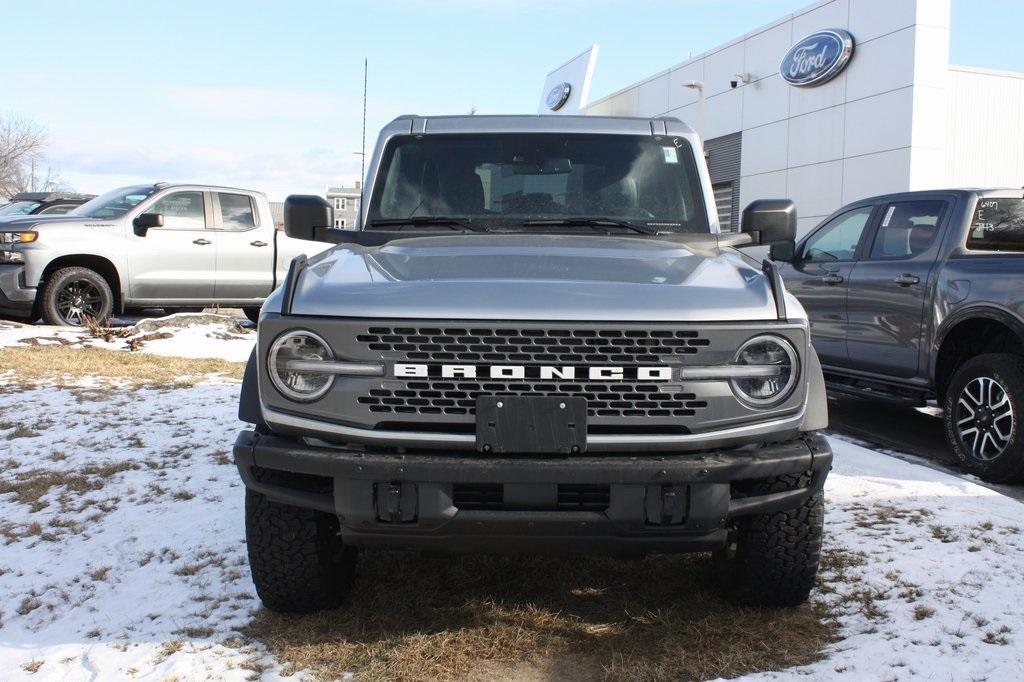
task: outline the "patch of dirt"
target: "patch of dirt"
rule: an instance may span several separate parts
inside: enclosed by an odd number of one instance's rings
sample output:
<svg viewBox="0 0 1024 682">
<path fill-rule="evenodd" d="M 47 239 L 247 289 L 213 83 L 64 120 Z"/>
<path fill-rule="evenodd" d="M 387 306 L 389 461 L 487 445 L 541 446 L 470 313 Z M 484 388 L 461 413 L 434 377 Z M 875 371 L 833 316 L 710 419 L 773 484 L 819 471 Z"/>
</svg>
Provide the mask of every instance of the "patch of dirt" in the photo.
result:
<svg viewBox="0 0 1024 682">
<path fill-rule="evenodd" d="M 630 561 L 601 558 L 499 557 L 443 557 L 387 552 L 366 552 L 361 559 L 355 591 L 342 609 L 308 616 L 284 616 L 262 609 L 243 632 L 260 641 L 291 670 L 310 669 L 321 679 L 334 679 L 354 671 L 359 679 L 447 680 L 456 679 L 628 679 L 681 680 L 732 677 L 751 672 L 778 670 L 819 660 L 823 647 L 835 639 L 837 627 L 823 607 L 811 604 L 794 609 L 743 609 L 724 600 L 716 589 L 711 562 L 706 555 L 662 556 Z"/>
</svg>

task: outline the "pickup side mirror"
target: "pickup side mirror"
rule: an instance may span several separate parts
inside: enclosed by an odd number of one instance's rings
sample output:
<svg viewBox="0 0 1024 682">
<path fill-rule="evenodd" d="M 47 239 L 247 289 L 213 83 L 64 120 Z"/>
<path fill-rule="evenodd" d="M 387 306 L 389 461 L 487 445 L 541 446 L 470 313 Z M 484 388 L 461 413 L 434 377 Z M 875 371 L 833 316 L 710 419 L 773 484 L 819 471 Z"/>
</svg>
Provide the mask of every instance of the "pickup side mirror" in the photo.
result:
<svg viewBox="0 0 1024 682">
<path fill-rule="evenodd" d="M 157 213 L 142 213 L 133 220 L 133 230 L 136 235 L 142 237 L 146 236 L 148 229 L 158 227 L 164 226 L 164 218 L 163 214 Z"/>
<path fill-rule="evenodd" d="M 797 225 L 796 207 L 792 200 L 784 199 L 762 199 L 751 202 L 743 211 L 741 221 L 741 231 L 751 237 L 751 246 L 771 245 L 779 257 L 789 253 L 791 258 L 794 250 Z"/>
<path fill-rule="evenodd" d="M 325 232 L 331 228 L 333 216 L 330 205 L 324 198 L 314 195 L 292 195 L 287 197 L 284 204 L 284 229 L 287 236 L 293 238 L 311 241 L 330 241 Z"/>
</svg>

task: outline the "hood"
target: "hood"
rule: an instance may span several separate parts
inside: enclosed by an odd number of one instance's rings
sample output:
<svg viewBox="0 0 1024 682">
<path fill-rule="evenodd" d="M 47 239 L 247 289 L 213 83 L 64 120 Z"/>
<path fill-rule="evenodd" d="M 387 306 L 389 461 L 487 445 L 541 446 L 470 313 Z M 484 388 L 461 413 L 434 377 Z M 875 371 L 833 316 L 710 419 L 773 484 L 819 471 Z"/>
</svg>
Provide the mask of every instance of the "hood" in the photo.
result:
<svg viewBox="0 0 1024 682">
<path fill-rule="evenodd" d="M 50 224 L 56 224 L 98 222 L 93 219 L 80 216 L 64 215 L 29 215 L 25 216 L 0 216 L 0 230 L 7 230 L 30 229 L 34 226 Z"/>
<path fill-rule="evenodd" d="M 482 234 L 398 240 L 379 247 L 340 246 L 310 259 L 296 286 L 291 312 L 297 315 L 411 319 L 550 320 L 597 321 L 726 321 L 776 319 L 777 313 L 769 282 L 761 270 L 734 250 L 718 248 L 708 241 L 699 247 L 664 241 L 601 236 L 549 235 L 486 235 Z"/>
</svg>

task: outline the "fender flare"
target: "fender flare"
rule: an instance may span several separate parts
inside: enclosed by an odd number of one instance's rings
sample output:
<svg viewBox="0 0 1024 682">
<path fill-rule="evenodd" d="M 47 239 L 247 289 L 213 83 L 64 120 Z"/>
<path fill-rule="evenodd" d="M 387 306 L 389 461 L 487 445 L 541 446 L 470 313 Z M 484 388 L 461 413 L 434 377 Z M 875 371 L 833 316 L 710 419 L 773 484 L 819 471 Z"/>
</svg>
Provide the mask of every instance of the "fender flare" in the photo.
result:
<svg viewBox="0 0 1024 682">
<path fill-rule="evenodd" d="M 238 412 L 238 416 L 241 421 L 258 425 L 263 423 L 261 414 L 257 373 L 258 363 L 257 351 L 254 347 L 247 362 L 243 377 L 240 393 Z"/>
<path fill-rule="evenodd" d="M 995 321 L 1003 324 L 1016 334 L 1019 339 L 1024 343 L 1024 323 L 1014 314 L 996 306 L 980 304 L 959 309 L 944 319 L 935 333 L 933 343 L 930 349 L 929 368 L 929 375 L 933 382 L 936 375 L 938 357 L 943 344 L 950 332 L 960 324 L 973 319 L 983 319 Z"/>
<path fill-rule="evenodd" d="M 811 345 L 807 356 L 806 371 L 808 375 L 805 415 L 800 427 L 801 431 L 813 431 L 825 429 L 828 425 L 828 408 L 826 387 L 822 368 L 815 349 Z"/>
</svg>

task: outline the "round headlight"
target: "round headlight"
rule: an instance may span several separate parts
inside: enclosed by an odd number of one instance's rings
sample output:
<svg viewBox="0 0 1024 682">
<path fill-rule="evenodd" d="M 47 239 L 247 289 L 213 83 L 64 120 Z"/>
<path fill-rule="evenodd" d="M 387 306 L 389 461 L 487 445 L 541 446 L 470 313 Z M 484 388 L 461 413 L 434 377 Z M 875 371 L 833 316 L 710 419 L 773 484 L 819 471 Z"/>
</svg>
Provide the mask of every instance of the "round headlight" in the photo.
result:
<svg viewBox="0 0 1024 682">
<path fill-rule="evenodd" d="M 733 378 L 730 383 L 735 394 L 744 402 L 759 408 L 771 407 L 785 400 L 791 393 L 796 384 L 799 371 L 797 355 L 791 344 L 783 338 L 771 335 L 763 335 L 748 339 L 735 355 L 734 364 L 752 367 L 751 377 Z"/>
<path fill-rule="evenodd" d="M 317 335 L 306 331 L 291 331 L 281 335 L 273 342 L 268 355 L 268 369 L 271 380 L 277 390 L 286 397 L 294 401 L 309 402 L 320 398 L 329 390 L 334 378 L 334 373 L 318 372 L 307 363 L 333 360 L 334 356 L 327 343 Z"/>
</svg>

